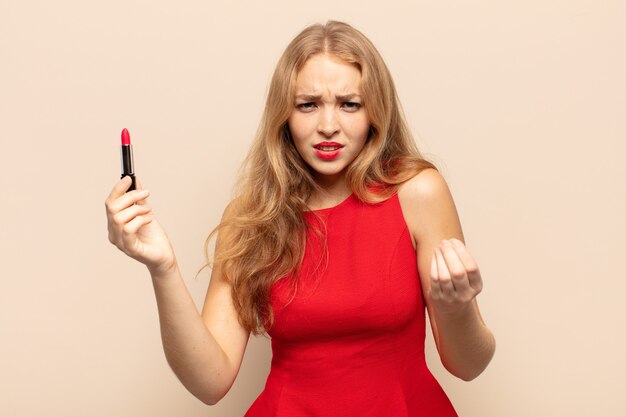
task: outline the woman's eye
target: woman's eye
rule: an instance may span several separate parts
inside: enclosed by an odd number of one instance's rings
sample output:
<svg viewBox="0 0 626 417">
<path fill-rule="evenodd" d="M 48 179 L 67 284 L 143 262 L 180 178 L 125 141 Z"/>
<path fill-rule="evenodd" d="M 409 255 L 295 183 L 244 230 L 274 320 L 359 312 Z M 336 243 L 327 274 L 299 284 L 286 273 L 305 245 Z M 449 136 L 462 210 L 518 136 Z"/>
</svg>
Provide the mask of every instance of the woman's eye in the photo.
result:
<svg viewBox="0 0 626 417">
<path fill-rule="evenodd" d="M 312 110 L 315 106 L 315 103 L 309 102 L 308 103 L 304 103 L 298 104 L 296 106 L 297 108 L 304 111 L 308 111 Z"/>
<path fill-rule="evenodd" d="M 356 102 L 344 102 L 342 106 L 346 109 L 351 111 L 355 111 L 361 108 L 361 104 Z"/>
</svg>

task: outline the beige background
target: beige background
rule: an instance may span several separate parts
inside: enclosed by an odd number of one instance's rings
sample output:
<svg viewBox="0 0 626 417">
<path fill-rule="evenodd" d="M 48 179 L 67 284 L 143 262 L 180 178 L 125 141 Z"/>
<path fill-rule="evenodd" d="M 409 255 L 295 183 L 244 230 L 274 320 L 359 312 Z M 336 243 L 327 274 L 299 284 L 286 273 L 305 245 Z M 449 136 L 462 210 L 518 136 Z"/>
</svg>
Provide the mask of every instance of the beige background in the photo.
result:
<svg viewBox="0 0 626 417">
<path fill-rule="evenodd" d="M 230 197 L 236 173 L 257 127 L 272 70 L 287 41 L 308 24 L 333 18 L 350 22 L 370 37 L 380 50 L 394 75 L 407 116 L 420 146 L 441 168 L 455 196 L 469 246 L 482 268 L 486 290 L 478 297 L 486 321 L 497 336 L 497 355 L 480 378 L 468 384 L 445 374 L 428 339 L 429 363 L 461 415 L 491 417 L 624 416 L 625 326 L 626 144 L 626 2 L 614 0 L 369 2 L 361 0 L 292 2 L 110 0 L 106 2 L 0 0 L 0 91 L 1 187 L 0 416 L 241 416 L 261 390 L 269 368 L 270 352 L 266 338 L 252 339 L 239 377 L 228 396 L 214 408 L 205 406 L 186 392 L 167 366 L 161 347 L 155 303 L 147 271 L 108 243 L 103 202 L 119 175 L 119 132 L 128 126 L 135 146 L 135 167 L 152 194 L 151 203 L 173 241 L 188 286 L 199 305 L 208 282 L 208 273 L 192 279 L 202 260 L 202 245 Z"/>
</svg>

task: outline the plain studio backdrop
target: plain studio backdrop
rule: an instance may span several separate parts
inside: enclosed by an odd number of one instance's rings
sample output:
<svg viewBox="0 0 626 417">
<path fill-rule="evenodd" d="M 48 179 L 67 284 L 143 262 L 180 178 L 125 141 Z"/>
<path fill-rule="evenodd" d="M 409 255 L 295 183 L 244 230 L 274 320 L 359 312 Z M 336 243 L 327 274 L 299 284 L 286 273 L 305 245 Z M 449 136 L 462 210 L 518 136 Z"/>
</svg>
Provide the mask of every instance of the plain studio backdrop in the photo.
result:
<svg viewBox="0 0 626 417">
<path fill-rule="evenodd" d="M 502 417 L 553 417 L 626 416 L 623 403 L 626 348 L 625 266 L 626 206 L 626 2 L 614 0 L 504 1 L 352 1 L 283 2 L 114 0 L 105 2 L 0 0 L 1 267 L 0 314 L 0 416 L 241 416 L 263 388 L 271 355 L 267 337 L 251 338 L 241 371 L 230 393 L 216 407 L 207 407 L 185 390 L 168 367 L 162 351 L 154 296 L 146 269 L 117 250 L 107 239 L 104 200 L 119 177 L 119 134 L 127 126 L 134 142 L 136 172 L 151 193 L 150 204 L 171 238 L 188 287 L 200 308 L 209 279 L 208 271 L 194 277 L 203 260 L 203 244 L 230 199 L 237 172 L 256 132 L 273 68 L 290 39 L 310 23 L 343 20 L 364 32 L 377 46 L 393 74 L 406 115 L 421 150 L 438 165 L 453 191 L 470 251 L 479 262 L 486 286 L 478 298 L 485 320 L 498 338 L 494 361 L 477 380 L 467 383 L 448 375 L 439 362 L 431 335 L 427 339 L 427 360 L 461 416 Z"/>
</svg>

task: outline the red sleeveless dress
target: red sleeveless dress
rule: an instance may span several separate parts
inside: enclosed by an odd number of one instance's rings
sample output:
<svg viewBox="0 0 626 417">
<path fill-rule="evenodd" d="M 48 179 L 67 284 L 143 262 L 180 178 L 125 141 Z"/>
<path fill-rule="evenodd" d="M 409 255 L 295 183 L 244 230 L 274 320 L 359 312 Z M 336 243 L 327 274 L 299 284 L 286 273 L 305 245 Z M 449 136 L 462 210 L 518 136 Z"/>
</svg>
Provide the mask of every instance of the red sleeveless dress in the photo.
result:
<svg viewBox="0 0 626 417">
<path fill-rule="evenodd" d="M 308 224 L 317 224 L 319 217 L 326 226 L 326 253 L 312 229 L 307 232 L 307 244 L 296 291 L 288 278 L 279 280 L 272 288 L 271 301 L 276 321 L 268 333 L 272 339 L 273 360 L 265 388 L 247 412 L 245 417 L 448 417 L 457 416 L 451 403 L 428 369 L 424 358 L 425 322 L 425 307 L 418 276 L 415 250 L 396 194 L 380 204 L 365 204 L 352 195 L 336 207 L 304 213 Z"/>
</svg>

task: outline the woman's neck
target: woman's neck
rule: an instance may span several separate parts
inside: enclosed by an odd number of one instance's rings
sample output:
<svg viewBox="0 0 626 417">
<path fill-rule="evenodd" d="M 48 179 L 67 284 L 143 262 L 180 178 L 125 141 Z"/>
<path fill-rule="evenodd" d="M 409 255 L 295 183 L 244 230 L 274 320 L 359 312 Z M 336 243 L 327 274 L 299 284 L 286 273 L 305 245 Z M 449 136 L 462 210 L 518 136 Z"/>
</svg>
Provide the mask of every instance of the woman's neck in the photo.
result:
<svg viewBox="0 0 626 417">
<path fill-rule="evenodd" d="M 352 192 L 345 180 L 345 178 L 341 178 L 333 181 L 318 181 L 318 189 L 314 191 L 308 200 L 307 203 L 310 209 L 314 210 L 336 206 L 350 196 Z"/>
</svg>

